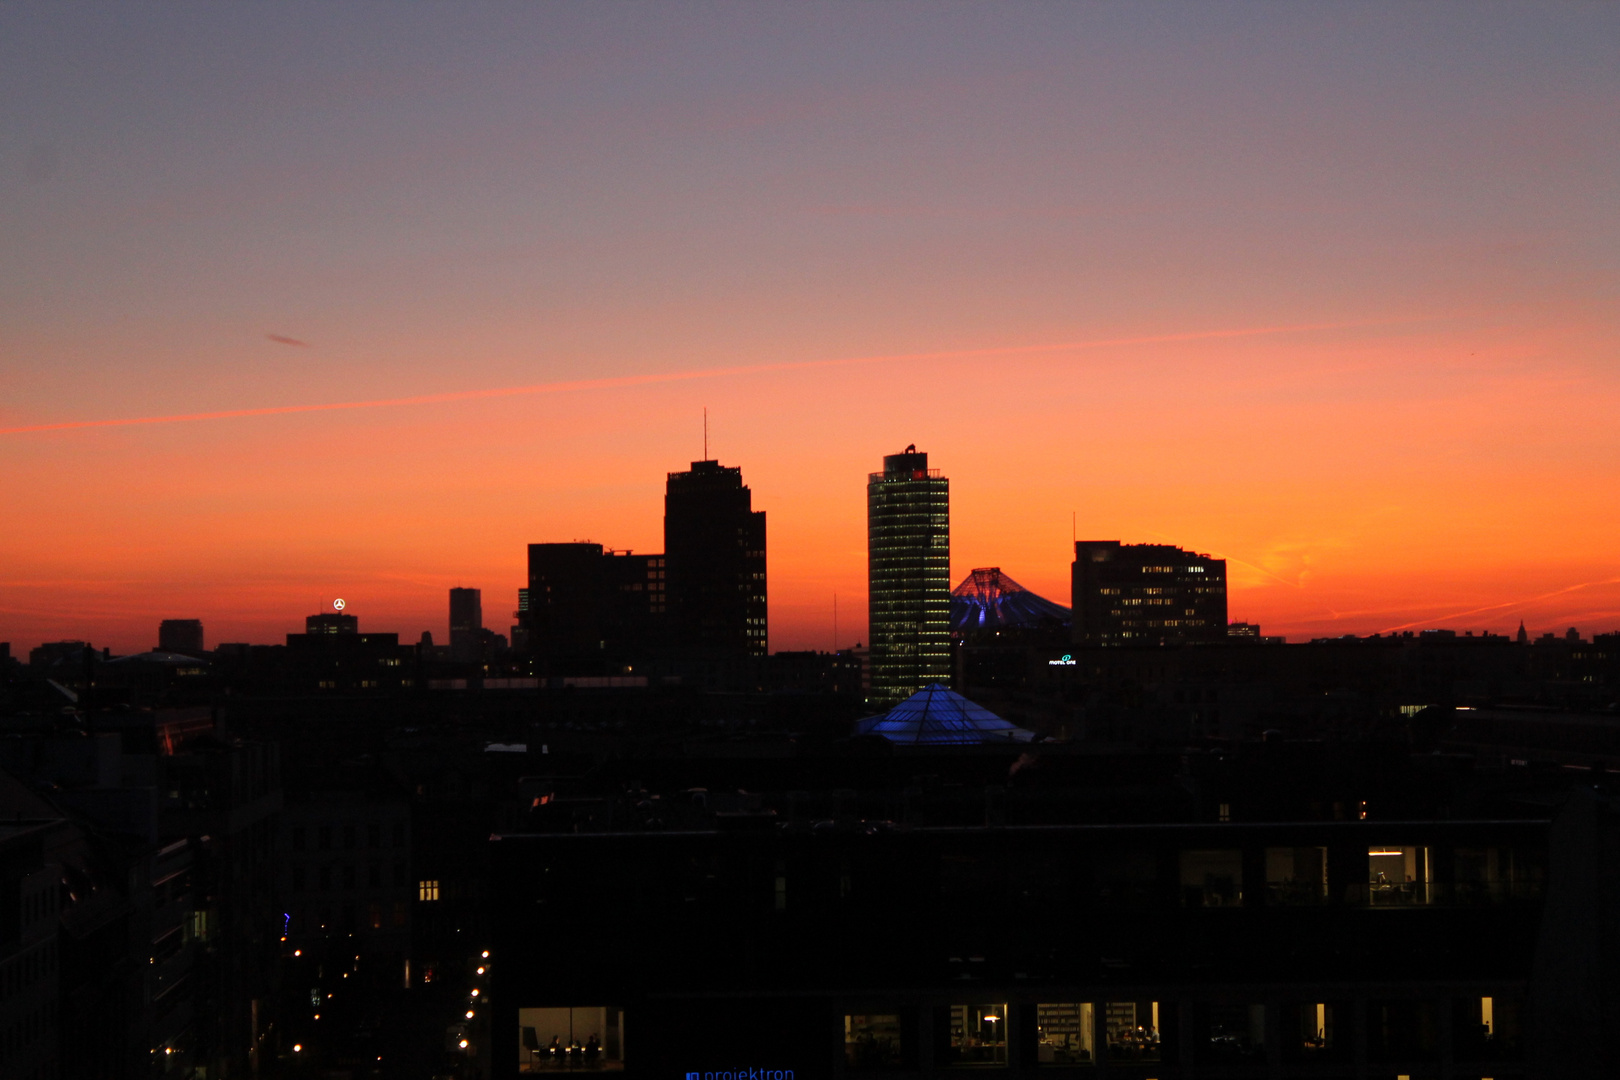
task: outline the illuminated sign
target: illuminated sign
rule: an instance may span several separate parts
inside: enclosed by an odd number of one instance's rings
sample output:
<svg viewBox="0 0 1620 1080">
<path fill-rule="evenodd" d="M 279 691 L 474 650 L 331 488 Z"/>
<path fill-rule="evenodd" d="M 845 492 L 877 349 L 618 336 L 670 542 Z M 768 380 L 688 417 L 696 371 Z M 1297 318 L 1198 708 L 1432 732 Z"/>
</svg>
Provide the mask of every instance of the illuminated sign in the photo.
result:
<svg viewBox="0 0 1620 1080">
<path fill-rule="evenodd" d="M 794 1080 L 795 1075 L 793 1069 L 774 1069 L 742 1067 L 732 1070 L 696 1072 L 690 1071 L 685 1072 L 685 1080 Z"/>
<path fill-rule="evenodd" d="M 1076 662 L 1071 655 L 1066 654 L 1059 659 L 1051 660 L 1048 662 L 1050 666 L 1075 666 Z"/>
<path fill-rule="evenodd" d="M 333 607 L 335 611 L 342 612 L 346 606 L 346 602 L 343 598 L 338 598 L 333 601 Z"/>
</svg>

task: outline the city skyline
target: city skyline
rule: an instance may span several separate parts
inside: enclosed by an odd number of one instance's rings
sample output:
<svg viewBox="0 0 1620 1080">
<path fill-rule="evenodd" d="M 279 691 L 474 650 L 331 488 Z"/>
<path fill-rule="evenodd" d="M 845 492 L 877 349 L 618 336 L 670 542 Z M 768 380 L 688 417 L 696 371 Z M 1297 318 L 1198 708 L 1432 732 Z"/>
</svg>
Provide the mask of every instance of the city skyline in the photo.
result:
<svg viewBox="0 0 1620 1080">
<path fill-rule="evenodd" d="M 152 647 L 160 619 L 202 619 L 210 641 L 276 641 L 339 594 L 376 629 L 446 634 L 445 589 L 484 589 L 492 627 L 505 630 L 531 542 L 585 539 L 650 553 L 662 547 L 655 507 L 665 473 L 699 456 L 701 410 L 712 414 L 713 455 L 742 466 L 771 527 L 770 648 L 849 646 L 866 627 L 862 479 L 877 456 L 914 441 L 954 479 L 951 579 L 994 565 L 1042 596 L 1064 597 L 1074 534 L 1178 545 L 1228 560 L 1231 616 L 1294 640 L 1410 628 L 1604 632 L 1620 626 L 1620 451 L 1613 178 L 1620 169 L 1613 11 L 1572 6 L 1273 8 L 1031 6 L 1016 13 L 914 6 L 626 11 L 574 8 L 375 13 L 289 6 L 86 13 L 20 6 L 0 13 L 0 87 L 11 121 L 0 141 L 6 288 L 0 290 L 0 506 L 0 642 L 86 638 L 128 653 Z"/>
</svg>

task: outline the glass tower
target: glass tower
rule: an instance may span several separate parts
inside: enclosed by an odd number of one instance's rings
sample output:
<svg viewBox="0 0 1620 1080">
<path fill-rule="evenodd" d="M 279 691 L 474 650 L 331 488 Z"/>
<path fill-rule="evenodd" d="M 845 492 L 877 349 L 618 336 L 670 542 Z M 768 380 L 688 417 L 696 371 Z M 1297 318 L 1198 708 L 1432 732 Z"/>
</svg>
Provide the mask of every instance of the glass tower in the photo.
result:
<svg viewBox="0 0 1620 1080">
<path fill-rule="evenodd" d="M 883 472 L 870 474 L 868 482 L 870 703 L 885 706 L 896 703 L 933 682 L 950 682 L 950 612 L 948 480 L 927 465 L 927 456 L 909 445 L 903 453 L 885 456 Z"/>
</svg>

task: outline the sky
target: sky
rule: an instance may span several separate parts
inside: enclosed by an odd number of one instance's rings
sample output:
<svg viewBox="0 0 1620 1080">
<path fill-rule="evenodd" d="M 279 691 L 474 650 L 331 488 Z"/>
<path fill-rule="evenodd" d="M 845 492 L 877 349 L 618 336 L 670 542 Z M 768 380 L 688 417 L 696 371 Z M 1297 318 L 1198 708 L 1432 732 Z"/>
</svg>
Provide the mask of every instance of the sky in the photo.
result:
<svg viewBox="0 0 1620 1080">
<path fill-rule="evenodd" d="M 843 647 L 865 638 L 865 476 L 910 443 L 951 479 L 952 580 L 988 565 L 1065 604 L 1073 538 L 1171 543 L 1229 560 L 1230 615 L 1294 640 L 1405 629 L 1620 631 L 1620 6 L 1609 4 L 1065 3 L 325 5 L 4 5 L 0 19 L 0 642 L 87 639 L 120 652 L 153 647 L 160 618 L 202 618 L 209 641 L 275 642 L 341 595 L 366 630 L 445 637 L 449 586 L 481 587 L 486 625 L 508 628 L 529 542 L 590 539 L 618 549 L 660 550 L 664 476 L 701 457 L 704 408 L 713 457 L 740 468 L 767 520 L 771 648 Z"/>
</svg>

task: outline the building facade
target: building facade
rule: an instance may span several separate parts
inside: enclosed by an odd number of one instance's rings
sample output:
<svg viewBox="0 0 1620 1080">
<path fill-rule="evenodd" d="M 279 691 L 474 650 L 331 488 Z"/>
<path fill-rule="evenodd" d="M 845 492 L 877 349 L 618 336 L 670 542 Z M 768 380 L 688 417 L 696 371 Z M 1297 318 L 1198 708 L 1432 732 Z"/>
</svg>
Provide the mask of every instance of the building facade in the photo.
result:
<svg viewBox="0 0 1620 1080">
<path fill-rule="evenodd" d="M 928 467 L 927 455 L 909 445 L 903 453 L 885 456 L 883 472 L 870 474 L 868 483 L 870 704 L 889 705 L 904 699 L 930 683 L 950 680 L 949 480 Z"/>
<path fill-rule="evenodd" d="M 1072 575 L 1073 639 L 1076 645 L 1131 645 L 1223 641 L 1227 638 L 1226 562 L 1169 545 L 1142 544 L 1126 545 L 1116 541 L 1076 541 Z"/>
<path fill-rule="evenodd" d="M 751 490 L 741 481 L 741 470 L 711 460 L 693 462 L 690 471 L 668 473 L 664 524 L 668 606 L 672 639 L 681 651 L 735 661 L 766 656 L 768 632 L 765 513 L 751 508 Z"/>
</svg>

